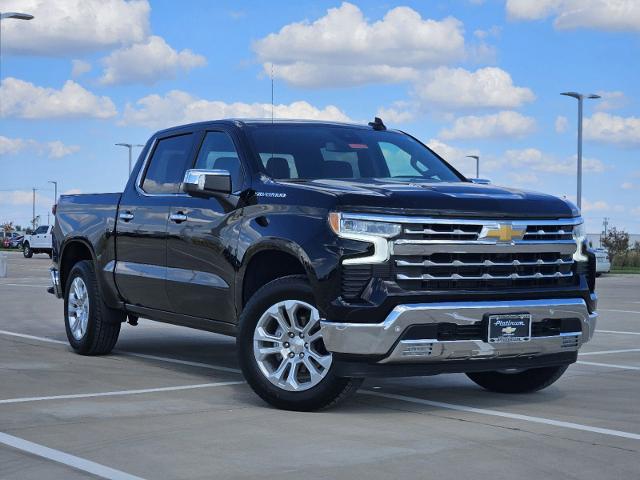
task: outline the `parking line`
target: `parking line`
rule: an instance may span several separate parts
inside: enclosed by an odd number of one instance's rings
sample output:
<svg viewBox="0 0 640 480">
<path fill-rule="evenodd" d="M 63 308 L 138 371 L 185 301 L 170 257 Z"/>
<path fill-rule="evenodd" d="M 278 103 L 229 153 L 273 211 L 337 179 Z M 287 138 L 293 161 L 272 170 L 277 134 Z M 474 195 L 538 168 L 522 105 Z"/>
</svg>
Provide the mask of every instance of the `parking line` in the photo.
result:
<svg viewBox="0 0 640 480">
<path fill-rule="evenodd" d="M 604 363 L 600 363 L 584 361 L 579 361 L 576 363 L 587 365 L 604 367 L 611 368 L 629 370 L 640 370 L 640 367 L 634 366 L 623 365 Z"/>
<path fill-rule="evenodd" d="M 47 288 L 47 285 L 41 285 L 25 284 L 5 283 L 0 283 L 0 286 L 28 287 L 45 288 Z"/>
<path fill-rule="evenodd" d="M 129 356 L 153 360 L 177 364 L 197 367 L 232 373 L 240 374 L 242 370 L 229 367 L 217 366 L 209 364 L 165 357 L 126 351 L 114 350 L 113 353 Z M 22 338 L 57 344 L 68 345 L 68 342 L 58 340 L 50 338 L 18 333 L 2 330 L 0 330 L 0 334 Z"/>
<path fill-rule="evenodd" d="M 75 469 L 95 475 L 102 478 L 113 480 L 142 480 L 142 478 L 91 461 L 29 441 L 1 432 L 0 433 L 0 443 L 13 448 L 71 467 Z"/>
<path fill-rule="evenodd" d="M 598 309 L 598 311 L 611 312 L 625 313 L 640 314 L 640 311 L 627 310 L 609 309 Z"/>
<path fill-rule="evenodd" d="M 621 431 L 550 419 L 542 417 L 537 417 L 494 410 L 484 409 L 423 399 L 409 396 L 380 392 L 366 390 L 362 390 L 358 393 L 372 396 L 398 400 L 418 404 L 453 410 L 466 412 L 512 419 L 584 431 L 636 440 L 640 440 L 640 434 Z"/>
<path fill-rule="evenodd" d="M 149 393 L 178 391 L 225 386 L 244 384 L 244 381 L 229 381 L 225 382 L 221 382 L 189 385 L 143 389 L 114 391 L 106 392 L 61 395 L 53 396 L 31 397 L 27 397 L 8 399 L 0 399 L 0 404 L 11 404 L 53 400 L 79 399 L 88 398 L 116 396 L 144 394 Z"/>
<path fill-rule="evenodd" d="M 640 332 L 619 331 L 604 330 L 597 330 L 594 332 L 599 333 L 614 334 L 633 335 L 640 335 Z"/>
<path fill-rule="evenodd" d="M 625 349 L 613 350 L 597 351 L 580 353 L 579 356 L 593 355 L 614 354 L 621 353 L 640 352 L 640 348 L 636 348 L 634 349 Z"/>
</svg>

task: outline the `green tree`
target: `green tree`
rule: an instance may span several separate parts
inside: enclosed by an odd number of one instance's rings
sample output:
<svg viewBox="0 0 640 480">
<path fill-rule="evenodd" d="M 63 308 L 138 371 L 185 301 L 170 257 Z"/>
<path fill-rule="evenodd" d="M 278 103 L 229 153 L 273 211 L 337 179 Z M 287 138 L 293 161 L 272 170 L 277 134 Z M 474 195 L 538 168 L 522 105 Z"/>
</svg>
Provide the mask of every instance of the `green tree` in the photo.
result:
<svg viewBox="0 0 640 480">
<path fill-rule="evenodd" d="M 626 253 L 629 248 L 629 234 L 622 229 L 618 230 L 616 227 L 612 227 L 607 233 L 606 237 L 604 237 L 601 243 L 609 252 L 610 257 L 616 256 L 617 254 Z"/>
</svg>

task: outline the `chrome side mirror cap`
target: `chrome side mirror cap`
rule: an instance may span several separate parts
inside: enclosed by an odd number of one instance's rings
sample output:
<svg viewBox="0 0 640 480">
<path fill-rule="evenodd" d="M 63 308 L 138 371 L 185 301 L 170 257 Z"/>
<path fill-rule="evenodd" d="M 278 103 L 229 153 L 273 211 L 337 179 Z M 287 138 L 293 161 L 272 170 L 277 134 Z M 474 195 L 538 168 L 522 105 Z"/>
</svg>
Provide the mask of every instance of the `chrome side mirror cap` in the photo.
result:
<svg viewBox="0 0 640 480">
<path fill-rule="evenodd" d="M 183 191 L 191 195 L 198 196 L 212 196 L 218 194 L 230 194 L 232 190 L 231 177 L 230 173 L 226 170 L 216 170 L 188 169 L 185 173 L 182 185 Z"/>
<path fill-rule="evenodd" d="M 471 178 L 470 180 L 472 183 L 484 185 L 490 184 L 492 182 L 488 179 L 482 178 Z"/>
</svg>

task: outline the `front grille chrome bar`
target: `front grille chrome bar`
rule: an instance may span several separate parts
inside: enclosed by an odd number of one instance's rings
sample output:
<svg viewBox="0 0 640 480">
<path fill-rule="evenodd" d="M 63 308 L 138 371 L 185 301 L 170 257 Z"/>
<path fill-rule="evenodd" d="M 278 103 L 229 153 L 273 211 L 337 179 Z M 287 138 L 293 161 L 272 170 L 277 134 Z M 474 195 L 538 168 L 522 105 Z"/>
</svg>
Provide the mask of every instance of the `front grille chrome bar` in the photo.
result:
<svg viewBox="0 0 640 480">
<path fill-rule="evenodd" d="M 556 278 L 565 278 L 573 276 L 573 272 L 561 273 L 563 272 L 557 272 L 550 274 L 545 274 L 538 272 L 537 273 L 528 275 L 515 273 L 504 275 L 495 275 L 487 273 L 477 276 L 466 276 L 458 274 L 452 274 L 448 276 L 436 276 L 429 274 L 423 274 L 414 276 L 405 274 L 397 274 L 396 277 L 398 280 L 413 281 L 453 281 L 476 280 L 508 280 L 531 279 Z"/>
<path fill-rule="evenodd" d="M 573 260 L 567 260 L 559 259 L 550 261 L 546 261 L 538 258 L 536 261 L 526 261 L 514 260 L 510 262 L 496 262 L 489 260 L 485 260 L 481 262 L 464 262 L 459 260 L 455 260 L 451 262 L 435 262 L 430 260 L 426 260 L 418 262 L 413 262 L 405 260 L 396 260 L 396 265 L 403 267 L 421 267 L 425 266 L 438 267 L 489 267 L 512 266 L 529 266 L 552 265 L 570 265 L 574 263 Z"/>
</svg>

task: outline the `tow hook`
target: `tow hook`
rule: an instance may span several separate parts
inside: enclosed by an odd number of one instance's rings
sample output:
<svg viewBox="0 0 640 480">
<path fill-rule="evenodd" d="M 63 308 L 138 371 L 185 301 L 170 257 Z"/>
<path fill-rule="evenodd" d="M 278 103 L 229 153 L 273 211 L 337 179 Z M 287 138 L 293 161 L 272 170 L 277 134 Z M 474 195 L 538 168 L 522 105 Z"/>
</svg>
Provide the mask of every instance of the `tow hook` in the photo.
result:
<svg viewBox="0 0 640 480">
<path fill-rule="evenodd" d="M 130 314 L 127 315 L 128 321 L 128 323 L 132 326 L 137 326 L 138 324 L 138 317 Z"/>
</svg>

